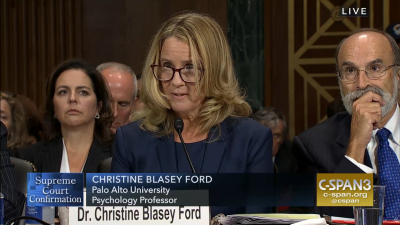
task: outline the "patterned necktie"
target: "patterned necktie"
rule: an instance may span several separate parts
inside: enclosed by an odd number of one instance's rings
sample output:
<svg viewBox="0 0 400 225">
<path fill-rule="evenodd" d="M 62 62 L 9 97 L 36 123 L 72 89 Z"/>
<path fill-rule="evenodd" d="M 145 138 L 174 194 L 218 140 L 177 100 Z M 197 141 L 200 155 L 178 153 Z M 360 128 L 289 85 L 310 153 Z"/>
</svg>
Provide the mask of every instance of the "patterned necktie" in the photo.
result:
<svg viewBox="0 0 400 225">
<path fill-rule="evenodd" d="M 400 164 L 398 159 L 394 151 L 389 145 L 388 139 L 392 133 L 385 128 L 381 128 L 377 133 L 379 139 L 378 154 L 378 164 L 380 183 L 386 186 L 385 191 L 385 203 L 384 215 L 385 219 L 393 220 L 397 218 L 400 214 Z"/>
</svg>

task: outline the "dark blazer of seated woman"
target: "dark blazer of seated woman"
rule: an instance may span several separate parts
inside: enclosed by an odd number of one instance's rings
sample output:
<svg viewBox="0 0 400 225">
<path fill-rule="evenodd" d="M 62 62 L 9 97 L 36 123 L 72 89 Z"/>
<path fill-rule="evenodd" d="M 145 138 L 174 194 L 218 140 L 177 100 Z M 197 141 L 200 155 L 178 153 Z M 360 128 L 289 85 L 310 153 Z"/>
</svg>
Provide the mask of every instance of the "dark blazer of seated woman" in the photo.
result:
<svg viewBox="0 0 400 225">
<path fill-rule="evenodd" d="M 272 172 L 273 164 L 270 156 L 271 152 L 264 148 L 272 146 L 271 131 L 269 128 L 262 126 L 253 120 L 248 118 L 240 117 L 238 118 L 226 118 L 220 125 L 221 134 L 219 140 L 212 142 L 205 142 L 199 159 L 192 156 L 193 163 L 198 173 L 263 173 Z M 153 133 L 141 130 L 138 122 L 135 122 L 119 128 L 115 141 L 115 147 L 116 151 L 112 163 L 112 172 L 123 173 L 191 173 L 189 165 L 180 143 L 175 142 L 172 134 L 167 136 L 157 137 Z M 210 130 L 207 140 L 211 140 L 219 133 L 216 127 Z M 189 152 L 193 153 L 190 142 L 187 146 Z"/>
<path fill-rule="evenodd" d="M 34 164 L 38 172 L 59 172 L 61 164 L 63 152 L 63 142 L 61 136 L 49 141 L 41 141 L 33 145 L 23 149 L 19 150 L 19 152 L 22 156 L 22 158 Z M 85 173 L 90 173 L 97 172 L 97 167 L 103 160 L 107 158 L 112 157 L 112 148 L 110 145 L 106 145 L 102 144 L 95 138 L 93 141 L 82 172 Z"/>
</svg>

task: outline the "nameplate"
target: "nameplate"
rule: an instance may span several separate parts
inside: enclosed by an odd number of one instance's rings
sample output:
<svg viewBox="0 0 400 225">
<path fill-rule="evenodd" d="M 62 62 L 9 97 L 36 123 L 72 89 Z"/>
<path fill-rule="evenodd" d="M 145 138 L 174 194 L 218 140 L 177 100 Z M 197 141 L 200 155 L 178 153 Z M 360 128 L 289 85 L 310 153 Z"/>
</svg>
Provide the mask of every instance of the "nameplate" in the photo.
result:
<svg viewBox="0 0 400 225">
<path fill-rule="evenodd" d="M 157 225 L 169 224 L 178 225 L 185 225 L 189 224 L 194 225 L 206 225 L 210 224 L 210 207 L 206 206 L 129 206 L 86 206 L 86 202 L 84 207 L 69 207 L 69 224 L 72 225 L 76 224 L 99 225 L 126 225 L 130 224 Z M 84 199 L 86 200 L 86 193 L 84 191 Z"/>
</svg>

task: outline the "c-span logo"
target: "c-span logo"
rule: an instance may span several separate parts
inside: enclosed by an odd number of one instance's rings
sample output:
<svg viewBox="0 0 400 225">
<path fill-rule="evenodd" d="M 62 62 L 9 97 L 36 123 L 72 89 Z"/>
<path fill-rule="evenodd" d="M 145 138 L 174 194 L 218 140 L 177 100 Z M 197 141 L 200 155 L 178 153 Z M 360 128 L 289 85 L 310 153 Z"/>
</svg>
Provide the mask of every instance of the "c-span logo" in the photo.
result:
<svg viewBox="0 0 400 225">
<path fill-rule="evenodd" d="M 317 176 L 317 206 L 373 206 L 373 174 L 368 174 L 358 173 L 354 174 L 346 173 L 348 174 L 328 173 L 318 173 Z"/>
</svg>

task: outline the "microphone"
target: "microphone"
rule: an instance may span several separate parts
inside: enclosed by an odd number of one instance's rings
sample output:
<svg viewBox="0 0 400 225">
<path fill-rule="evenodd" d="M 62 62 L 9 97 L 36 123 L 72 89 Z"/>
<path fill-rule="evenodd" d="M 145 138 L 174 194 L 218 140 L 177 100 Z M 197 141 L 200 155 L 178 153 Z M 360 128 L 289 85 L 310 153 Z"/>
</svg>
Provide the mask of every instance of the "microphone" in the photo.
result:
<svg viewBox="0 0 400 225">
<path fill-rule="evenodd" d="M 176 130 L 180 139 L 184 150 L 188 161 L 190 165 L 191 169 L 193 173 L 197 173 L 196 172 L 191 160 L 185 144 L 181 134 L 183 130 L 184 126 L 183 120 L 181 118 L 177 118 L 174 123 L 175 130 Z"/>
</svg>

